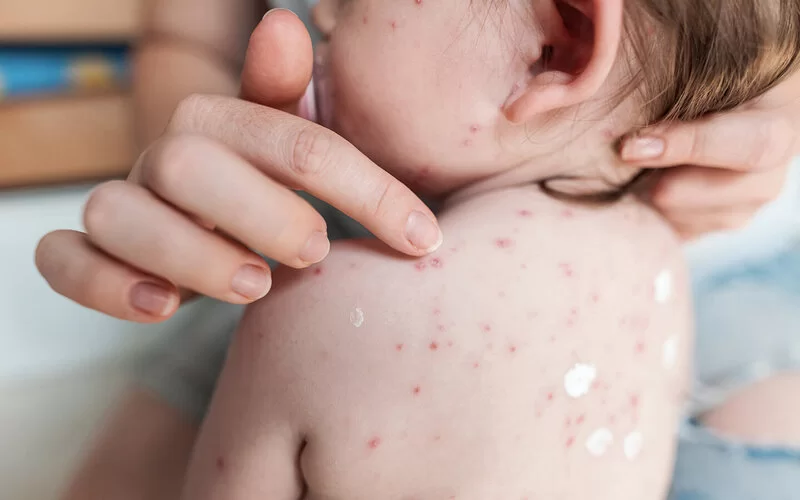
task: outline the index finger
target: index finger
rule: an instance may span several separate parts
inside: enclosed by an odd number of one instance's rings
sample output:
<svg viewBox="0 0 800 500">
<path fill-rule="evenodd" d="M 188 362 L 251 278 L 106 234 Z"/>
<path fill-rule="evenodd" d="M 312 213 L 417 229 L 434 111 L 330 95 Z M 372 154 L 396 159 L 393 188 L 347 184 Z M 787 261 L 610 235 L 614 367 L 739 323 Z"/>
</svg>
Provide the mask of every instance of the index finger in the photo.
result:
<svg viewBox="0 0 800 500">
<path fill-rule="evenodd" d="M 397 250 L 410 255 L 425 255 L 436 250 L 441 244 L 443 239 L 435 217 L 425 204 L 406 186 L 376 165 L 351 144 L 330 130 L 284 112 L 236 99 L 218 96 L 195 96 L 182 103 L 169 127 L 172 132 L 204 135 L 223 143 L 274 179 L 288 186 L 299 188 L 332 205 L 361 223 L 380 239 Z"/>
<path fill-rule="evenodd" d="M 625 139 L 620 152 L 622 159 L 633 166 L 655 168 L 682 165 L 693 165 L 742 171 L 765 170 L 783 165 L 789 162 L 794 152 L 795 132 L 793 123 L 789 120 L 761 110 L 749 110 L 716 115 L 695 122 L 678 123 L 650 128 Z"/>
</svg>

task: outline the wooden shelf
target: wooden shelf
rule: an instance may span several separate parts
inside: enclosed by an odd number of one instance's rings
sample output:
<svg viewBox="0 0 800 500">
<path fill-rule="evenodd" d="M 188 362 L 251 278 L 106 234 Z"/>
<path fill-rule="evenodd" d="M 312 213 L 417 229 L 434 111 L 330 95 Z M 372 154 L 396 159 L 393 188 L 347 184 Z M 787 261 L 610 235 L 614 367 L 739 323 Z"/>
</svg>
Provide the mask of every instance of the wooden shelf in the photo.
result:
<svg viewBox="0 0 800 500">
<path fill-rule="evenodd" d="M 0 42 L 64 42 L 68 41 L 79 42 L 129 41 L 136 39 L 140 31 L 142 12 L 142 0 L 0 0 Z"/>
<path fill-rule="evenodd" d="M 89 97 L 75 97 L 25 102 L 0 106 L 0 187 L 5 187 L 124 176 L 129 170 L 135 157 L 131 102 L 129 97 L 124 95 L 108 95 Z"/>
</svg>

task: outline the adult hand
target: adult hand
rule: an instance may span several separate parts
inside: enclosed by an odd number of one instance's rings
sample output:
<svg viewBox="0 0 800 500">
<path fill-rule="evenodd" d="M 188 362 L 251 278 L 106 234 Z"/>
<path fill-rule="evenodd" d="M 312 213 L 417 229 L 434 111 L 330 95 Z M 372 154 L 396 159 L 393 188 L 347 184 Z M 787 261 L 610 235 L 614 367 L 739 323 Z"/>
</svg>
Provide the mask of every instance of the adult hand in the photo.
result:
<svg viewBox="0 0 800 500">
<path fill-rule="evenodd" d="M 677 166 L 673 169 L 665 170 L 654 191 L 652 201 L 683 237 L 689 239 L 712 231 L 738 228 L 746 224 L 761 207 L 777 198 L 783 187 L 791 160 L 800 150 L 800 73 L 785 81 L 762 97 L 734 111 L 713 116 L 695 123 L 678 124 L 644 130 L 626 139 L 621 150 L 622 159 L 634 166 L 655 168 Z"/>
<path fill-rule="evenodd" d="M 254 250 L 298 269 L 323 260 L 329 249 L 325 220 L 289 188 L 306 190 L 358 220 L 390 246 L 409 255 L 424 255 L 442 243 L 435 216 L 409 189 L 377 166 L 350 144 L 328 130 L 278 109 L 290 109 L 304 93 L 311 74 L 313 56 L 310 38 L 300 20 L 288 11 L 276 10 L 266 16 L 252 36 L 242 76 L 242 96 L 254 102 L 217 96 L 192 96 L 177 108 L 166 134 L 141 155 L 127 181 L 108 182 L 93 190 L 83 212 L 86 232 L 58 231 L 43 237 L 36 254 L 37 266 L 54 290 L 90 308 L 119 318 L 141 322 L 159 322 L 175 313 L 185 292 L 191 291 L 233 303 L 248 303 L 267 294 L 271 283 L 268 266 Z"/>
</svg>

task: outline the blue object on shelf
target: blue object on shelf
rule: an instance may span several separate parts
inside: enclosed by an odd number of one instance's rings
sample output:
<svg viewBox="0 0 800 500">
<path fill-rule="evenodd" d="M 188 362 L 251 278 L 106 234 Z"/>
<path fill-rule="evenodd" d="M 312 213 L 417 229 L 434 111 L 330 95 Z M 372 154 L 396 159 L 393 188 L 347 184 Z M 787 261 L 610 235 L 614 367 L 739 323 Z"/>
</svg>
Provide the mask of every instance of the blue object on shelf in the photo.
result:
<svg viewBox="0 0 800 500">
<path fill-rule="evenodd" d="M 104 90 L 128 86 L 130 71 L 128 47 L 38 47 L 0 46 L 0 101 L 80 91 Z"/>
</svg>

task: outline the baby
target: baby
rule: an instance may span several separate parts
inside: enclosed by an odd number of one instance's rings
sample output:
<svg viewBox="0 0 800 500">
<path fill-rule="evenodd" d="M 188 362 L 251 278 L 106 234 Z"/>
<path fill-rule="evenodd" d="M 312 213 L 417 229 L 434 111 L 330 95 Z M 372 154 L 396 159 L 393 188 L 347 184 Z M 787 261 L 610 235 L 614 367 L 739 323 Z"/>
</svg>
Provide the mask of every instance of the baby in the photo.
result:
<svg viewBox="0 0 800 500">
<path fill-rule="evenodd" d="M 677 237 L 641 198 L 648 174 L 618 166 L 613 151 L 618 138 L 644 124 L 691 119 L 735 107 L 767 91 L 795 69 L 800 49 L 800 8 L 792 0 L 461 0 L 321 0 L 314 19 L 327 38 L 319 53 L 317 104 L 321 121 L 395 176 L 442 203 L 439 220 L 446 239 L 433 255 L 418 261 L 397 257 L 372 240 L 336 244 L 325 263 L 304 271 L 277 271 L 272 294 L 249 308 L 234 342 L 191 464 L 183 497 L 188 500 L 293 499 L 660 499 L 666 495 L 688 374 L 691 321 L 688 281 Z M 332 134 L 299 147 L 298 165 L 308 170 L 349 168 L 326 160 L 326 150 L 342 139 Z M 394 207 L 378 204 L 370 210 L 391 212 Z"/>
</svg>

